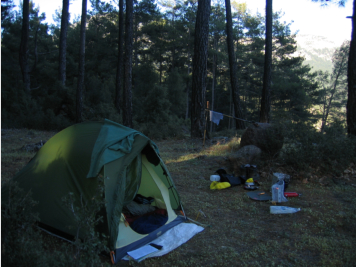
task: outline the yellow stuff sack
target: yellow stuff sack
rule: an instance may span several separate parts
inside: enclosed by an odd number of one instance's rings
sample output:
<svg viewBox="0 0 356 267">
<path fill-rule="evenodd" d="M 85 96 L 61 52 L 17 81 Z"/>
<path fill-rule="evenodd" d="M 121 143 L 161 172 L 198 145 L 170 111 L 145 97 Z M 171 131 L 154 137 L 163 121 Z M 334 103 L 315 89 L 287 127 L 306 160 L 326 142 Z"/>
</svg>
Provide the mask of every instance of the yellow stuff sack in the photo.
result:
<svg viewBox="0 0 356 267">
<path fill-rule="evenodd" d="M 210 188 L 210 189 L 215 190 L 213 189 L 218 189 L 220 190 L 226 188 L 231 187 L 231 184 L 227 182 L 219 182 L 215 181 L 211 183 Z"/>
</svg>

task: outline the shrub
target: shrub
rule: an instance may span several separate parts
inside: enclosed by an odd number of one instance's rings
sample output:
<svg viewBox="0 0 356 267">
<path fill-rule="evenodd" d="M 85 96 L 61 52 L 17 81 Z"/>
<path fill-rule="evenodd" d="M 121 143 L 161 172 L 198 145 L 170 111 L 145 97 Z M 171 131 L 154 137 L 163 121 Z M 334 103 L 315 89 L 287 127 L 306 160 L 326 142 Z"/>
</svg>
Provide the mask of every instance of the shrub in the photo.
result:
<svg viewBox="0 0 356 267">
<path fill-rule="evenodd" d="M 348 136 L 344 132 L 340 132 L 340 126 L 336 129 L 329 128 L 323 134 L 311 126 L 299 123 L 301 124 L 291 124 L 287 126 L 285 131 L 286 141 L 281 156 L 285 163 L 299 170 L 303 169 L 307 171 L 311 168 L 316 168 L 318 167 L 325 172 L 330 172 L 336 174 L 345 169 L 350 163 L 355 161 L 356 157 L 356 138 Z"/>
<path fill-rule="evenodd" d="M 30 192 L 26 194 L 16 184 L 11 181 L 8 186 L 9 194 L 7 201 L 2 201 L 2 207 L 1 226 L 2 236 L 1 240 L 2 244 L 2 266 L 39 266 L 39 262 L 41 262 L 43 258 L 43 245 L 41 236 L 39 230 L 33 226 L 38 220 L 37 214 L 33 213 L 33 208 L 37 203 L 33 201 Z"/>
<path fill-rule="evenodd" d="M 103 193 L 103 183 L 101 182 L 96 194 L 89 203 L 80 199 L 79 204 L 74 198 L 72 193 L 63 198 L 63 204 L 73 212 L 75 219 L 75 226 L 78 234 L 74 238 L 74 242 L 70 243 L 63 243 L 58 249 L 53 249 L 52 244 L 48 244 L 48 240 L 44 241 L 42 233 L 35 225 L 39 220 L 38 216 L 33 212 L 33 208 L 37 203 L 31 198 L 31 192 L 24 194 L 23 190 L 19 188 L 16 183 L 10 181 L 7 186 L 9 193 L 8 201 L 2 201 L 2 215 L 1 220 L 2 240 L 2 262 L 3 266 L 86 266 L 103 266 L 99 254 L 104 251 L 108 251 L 106 245 L 105 236 L 100 236 L 94 229 L 103 218 L 97 215 L 104 204 Z M 78 237 L 81 231 L 85 232 L 85 236 L 83 240 Z M 52 247 L 48 252 L 47 247 Z"/>
</svg>

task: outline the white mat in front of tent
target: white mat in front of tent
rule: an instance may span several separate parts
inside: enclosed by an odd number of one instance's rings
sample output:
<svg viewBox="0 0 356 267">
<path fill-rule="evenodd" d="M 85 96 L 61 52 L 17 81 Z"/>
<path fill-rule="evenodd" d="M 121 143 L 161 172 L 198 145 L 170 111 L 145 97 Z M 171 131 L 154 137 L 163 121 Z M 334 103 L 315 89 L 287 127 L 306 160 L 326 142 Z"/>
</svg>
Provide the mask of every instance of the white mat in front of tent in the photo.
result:
<svg viewBox="0 0 356 267">
<path fill-rule="evenodd" d="M 204 230 L 204 228 L 195 224 L 191 223 L 181 223 L 167 231 L 161 236 L 150 242 L 164 247 L 158 252 L 151 256 L 154 257 L 158 257 L 166 254 L 175 249 L 190 239 L 195 235 L 200 232 Z M 127 255 L 123 259 L 128 261 Z"/>
</svg>

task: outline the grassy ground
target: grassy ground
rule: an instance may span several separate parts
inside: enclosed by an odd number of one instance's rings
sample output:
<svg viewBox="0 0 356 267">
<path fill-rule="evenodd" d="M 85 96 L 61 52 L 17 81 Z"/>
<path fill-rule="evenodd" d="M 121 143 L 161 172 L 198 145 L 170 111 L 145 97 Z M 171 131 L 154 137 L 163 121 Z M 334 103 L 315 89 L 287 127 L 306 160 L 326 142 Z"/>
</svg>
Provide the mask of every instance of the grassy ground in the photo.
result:
<svg viewBox="0 0 356 267">
<path fill-rule="evenodd" d="M 258 166 L 261 174 L 268 173 L 271 167 L 276 171 L 283 172 L 291 175 L 291 181 L 287 191 L 302 193 L 301 197 L 291 198 L 283 205 L 301 208 L 301 211 L 293 214 L 275 215 L 269 213 L 270 202 L 259 202 L 249 199 L 241 186 L 216 191 L 210 190 L 210 176 L 218 169 L 222 167 L 230 170 L 229 155 L 237 149 L 239 140 L 233 137 L 228 143 L 207 144 L 203 148 L 201 140 L 168 140 L 156 142 L 160 150 L 161 155 L 168 167 L 181 197 L 187 216 L 209 226 L 186 243 L 165 256 L 148 259 L 140 263 L 120 262 L 119 266 L 355 266 L 356 258 L 355 248 L 356 242 L 356 179 L 352 168 L 349 169 L 350 173 L 341 173 L 338 177 L 315 173 L 306 179 L 300 173 L 280 164 L 276 161 Z M 2 183 L 9 179 L 29 161 L 35 153 L 22 150 L 23 146 L 49 139 L 55 133 L 24 130 L 2 130 L 2 144 L 1 167 Z M 271 184 L 271 177 L 263 174 L 260 180 L 261 190 L 269 191 Z M 103 262 L 109 264 L 109 259 L 103 259 Z M 200 209 L 205 215 L 198 216 Z"/>
</svg>

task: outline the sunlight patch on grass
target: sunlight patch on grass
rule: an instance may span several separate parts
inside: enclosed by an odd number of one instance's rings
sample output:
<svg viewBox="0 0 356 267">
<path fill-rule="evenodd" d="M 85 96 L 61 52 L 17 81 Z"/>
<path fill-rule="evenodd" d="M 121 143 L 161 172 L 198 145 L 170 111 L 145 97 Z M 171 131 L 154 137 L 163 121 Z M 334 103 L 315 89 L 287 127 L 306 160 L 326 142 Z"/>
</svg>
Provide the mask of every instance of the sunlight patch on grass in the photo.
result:
<svg viewBox="0 0 356 267">
<path fill-rule="evenodd" d="M 241 138 L 234 137 L 226 143 L 219 143 L 219 142 L 216 144 L 204 149 L 201 153 L 207 156 L 224 156 L 232 153 L 237 150 L 238 150 L 238 146 L 239 148 Z"/>
<path fill-rule="evenodd" d="M 229 141 L 223 144 L 218 142 L 218 143 L 208 147 L 204 147 L 199 151 L 195 153 L 186 153 L 177 158 L 169 158 L 169 155 L 167 155 L 169 159 L 166 159 L 165 162 L 166 164 L 175 163 L 180 163 L 186 161 L 196 160 L 202 157 L 228 156 L 229 155 L 237 150 L 240 144 L 240 138 L 233 137 L 230 141 Z M 184 143 L 183 148 L 187 150 L 185 151 L 197 150 L 197 148 L 196 148 L 191 145 Z M 194 166 L 194 161 L 192 163 Z"/>
</svg>

